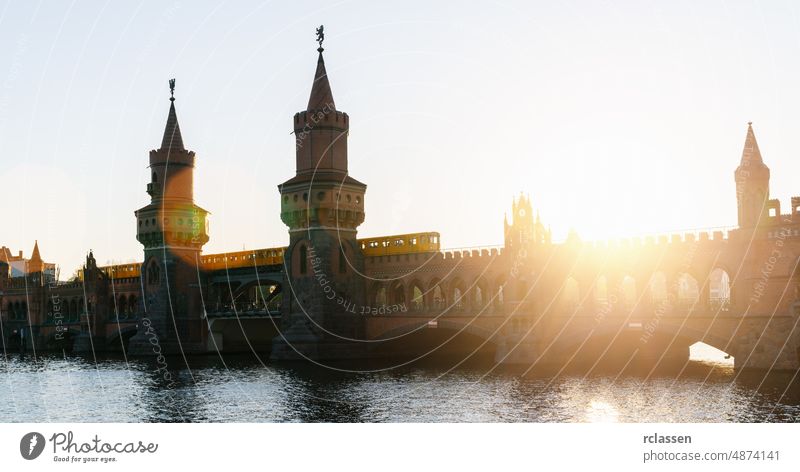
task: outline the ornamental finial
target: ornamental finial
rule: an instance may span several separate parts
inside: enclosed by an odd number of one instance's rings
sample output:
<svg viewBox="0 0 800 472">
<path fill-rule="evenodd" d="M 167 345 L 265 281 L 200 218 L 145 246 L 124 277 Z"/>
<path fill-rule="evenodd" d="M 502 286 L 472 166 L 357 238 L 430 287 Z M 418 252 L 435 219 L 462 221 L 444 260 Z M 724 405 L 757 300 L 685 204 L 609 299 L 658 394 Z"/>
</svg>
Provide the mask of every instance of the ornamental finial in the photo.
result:
<svg viewBox="0 0 800 472">
<path fill-rule="evenodd" d="M 321 52 L 324 50 L 322 46 L 322 44 L 324 40 L 324 25 L 320 25 L 316 30 L 317 39 L 315 40 L 319 43 L 318 51 Z"/>
<path fill-rule="evenodd" d="M 175 84 L 176 80 L 173 78 L 169 80 L 169 83 L 171 96 L 170 100 L 173 101 L 175 100 L 174 97 Z"/>
</svg>

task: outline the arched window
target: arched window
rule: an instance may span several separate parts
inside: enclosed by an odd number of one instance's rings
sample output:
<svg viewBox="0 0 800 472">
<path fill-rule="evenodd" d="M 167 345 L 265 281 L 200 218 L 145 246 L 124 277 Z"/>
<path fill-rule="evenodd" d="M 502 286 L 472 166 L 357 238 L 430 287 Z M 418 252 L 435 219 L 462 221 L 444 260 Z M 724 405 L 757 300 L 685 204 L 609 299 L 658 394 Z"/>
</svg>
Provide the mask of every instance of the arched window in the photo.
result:
<svg viewBox="0 0 800 472">
<path fill-rule="evenodd" d="M 634 307 L 637 301 L 637 294 L 636 281 L 631 276 L 627 275 L 622 279 L 621 288 L 621 297 L 623 304 L 626 308 L 630 308 Z"/>
<path fill-rule="evenodd" d="M 687 273 L 682 273 L 678 278 L 678 303 L 684 306 L 690 306 L 695 304 L 699 298 L 699 288 L 697 280 L 691 275 Z"/>
<path fill-rule="evenodd" d="M 147 276 L 147 281 L 148 285 L 155 286 L 160 283 L 160 269 L 157 262 L 153 261 L 148 267 Z"/>
<path fill-rule="evenodd" d="M 710 273 L 709 301 L 713 307 L 718 308 L 723 311 L 727 311 L 731 299 L 730 286 L 730 278 L 728 274 L 724 269 L 716 268 Z"/>
<path fill-rule="evenodd" d="M 386 298 L 387 298 L 386 293 L 386 287 L 382 287 L 377 290 L 375 300 L 375 305 L 378 307 L 385 306 L 387 301 Z"/>
<path fill-rule="evenodd" d="M 126 316 L 127 312 L 127 301 L 126 297 L 123 295 L 119 297 L 118 308 L 118 318 L 123 318 Z"/>
<path fill-rule="evenodd" d="M 405 289 L 402 283 L 396 283 L 392 291 L 393 299 L 393 303 L 396 304 L 401 305 L 405 303 Z"/>
<path fill-rule="evenodd" d="M 483 308 L 484 302 L 483 291 L 481 287 L 476 285 L 474 291 L 474 298 L 475 306 L 478 310 L 479 309 Z"/>
<path fill-rule="evenodd" d="M 424 300 L 423 293 L 420 287 L 416 284 L 414 284 L 412 290 L 412 308 L 416 311 L 422 311 L 424 308 Z"/>
<path fill-rule="evenodd" d="M 453 291 L 453 299 L 455 304 L 455 308 L 458 309 L 462 308 L 462 293 L 460 288 L 456 287 Z"/>
</svg>

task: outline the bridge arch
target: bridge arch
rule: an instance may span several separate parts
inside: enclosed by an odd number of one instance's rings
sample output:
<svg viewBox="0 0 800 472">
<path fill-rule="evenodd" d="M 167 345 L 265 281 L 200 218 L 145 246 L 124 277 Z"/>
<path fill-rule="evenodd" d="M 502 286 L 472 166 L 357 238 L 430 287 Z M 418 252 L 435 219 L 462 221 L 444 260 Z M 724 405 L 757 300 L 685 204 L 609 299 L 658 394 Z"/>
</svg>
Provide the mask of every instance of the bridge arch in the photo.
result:
<svg viewBox="0 0 800 472">
<path fill-rule="evenodd" d="M 410 304 L 409 309 L 415 312 L 420 312 L 426 310 L 426 292 L 423 285 L 420 280 L 415 278 L 407 285 L 409 286 L 407 299 L 409 300 Z"/>
<path fill-rule="evenodd" d="M 582 345 L 585 345 L 597 340 L 612 340 L 633 342 L 641 350 L 665 342 L 673 347 L 683 346 L 687 347 L 700 342 L 715 348 L 733 357 L 733 350 L 734 344 L 730 338 L 728 332 L 722 333 L 713 329 L 709 330 L 698 328 L 679 321 L 671 322 L 665 318 L 660 320 L 653 331 L 639 330 L 630 330 L 618 324 L 612 324 L 588 327 L 584 329 L 575 329 L 558 338 L 552 348 L 558 352 L 573 352 Z M 611 355 L 615 347 L 612 347 L 607 354 Z"/>
<path fill-rule="evenodd" d="M 110 336 L 107 339 L 106 346 L 109 350 L 118 352 L 127 351 L 128 341 L 136 334 L 137 330 L 136 324 L 131 326 L 124 327 L 116 331 Z"/>
</svg>

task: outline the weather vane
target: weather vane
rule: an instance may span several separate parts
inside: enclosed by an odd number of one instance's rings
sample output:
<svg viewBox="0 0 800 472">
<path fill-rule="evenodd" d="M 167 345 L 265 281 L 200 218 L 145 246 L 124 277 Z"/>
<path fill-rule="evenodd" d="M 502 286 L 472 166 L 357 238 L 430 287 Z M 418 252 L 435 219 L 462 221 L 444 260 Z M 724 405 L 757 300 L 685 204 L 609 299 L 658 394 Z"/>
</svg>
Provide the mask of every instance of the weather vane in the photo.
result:
<svg viewBox="0 0 800 472">
<path fill-rule="evenodd" d="M 173 101 L 174 101 L 174 96 L 175 84 L 176 80 L 173 78 L 169 80 L 169 83 L 171 96 L 170 100 Z"/>
<path fill-rule="evenodd" d="M 320 25 L 320 27 L 316 28 L 317 41 L 319 45 L 318 51 L 321 52 L 323 51 L 322 44 L 324 40 L 324 25 Z"/>
</svg>

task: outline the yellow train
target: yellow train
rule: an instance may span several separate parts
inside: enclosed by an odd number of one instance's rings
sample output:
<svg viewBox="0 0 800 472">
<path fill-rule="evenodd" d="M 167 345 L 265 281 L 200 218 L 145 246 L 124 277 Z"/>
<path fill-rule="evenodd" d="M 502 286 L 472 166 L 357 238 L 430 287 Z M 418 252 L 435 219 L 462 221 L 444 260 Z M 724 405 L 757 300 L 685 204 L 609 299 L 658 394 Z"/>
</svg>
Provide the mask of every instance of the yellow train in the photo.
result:
<svg viewBox="0 0 800 472">
<path fill-rule="evenodd" d="M 437 232 L 425 232 L 423 233 L 415 233 L 359 239 L 358 241 L 365 256 L 377 256 L 419 253 L 438 252 L 440 248 L 440 234 Z"/>
<path fill-rule="evenodd" d="M 424 232 L 359 239 L 358 242 L 365 256 L 375 256 L 438 252 L 440 248 L 440 234 L 436 232 Z M 210 271 L 247 267 L 282 264 L 286 247 L 275 247 L 262 249 L 204 255 L 200 257 L 202 269 Z M 140 277 L 141 263 L 132 263 L 100 267 L 100 270 L 113 279 Z M 83 279 L 82 270 L 79 277 Z"/>
<path fill-rule="evenodd" d="M 141 263 L 130 263 L 126 264 L 122 264 L 102 267 L 97 268 L 112 279 L 117 279 L 138 278 L 140 275 L 141 267 Z M 83 272 L 80 270 L 80 278 L 83 279 Z"/>
<path fill-rule="evenodd" d="M 282 264 L 285 247 L 271 248 L 225 253 L 205 255 L 201 257 L 201 265 L 204 270 L 219 270 L 268 265 Z"/>
</svg>

